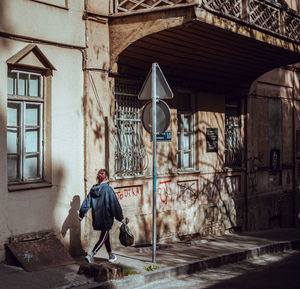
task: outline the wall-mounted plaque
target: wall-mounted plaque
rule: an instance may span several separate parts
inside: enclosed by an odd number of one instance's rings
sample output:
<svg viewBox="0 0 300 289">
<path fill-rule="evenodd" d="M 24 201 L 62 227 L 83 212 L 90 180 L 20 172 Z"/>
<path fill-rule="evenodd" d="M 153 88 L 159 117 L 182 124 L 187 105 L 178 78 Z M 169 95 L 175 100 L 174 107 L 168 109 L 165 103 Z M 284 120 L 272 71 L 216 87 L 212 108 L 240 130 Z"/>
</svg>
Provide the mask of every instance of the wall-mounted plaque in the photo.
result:
<svg viewBox="0 0 300 289">
<path fill-rule="evenodd" d="M 218 128 L 206 128 L 206 151 L 209 152 L 218 152 Z"/>
<path fill-rule="evenodd" d="M 270 166 L 271 170 L 279 170 L 281 169 L 280 162 L 280 150 L 276 149 L 272 149 L 270 152 Z"/>
</svg>

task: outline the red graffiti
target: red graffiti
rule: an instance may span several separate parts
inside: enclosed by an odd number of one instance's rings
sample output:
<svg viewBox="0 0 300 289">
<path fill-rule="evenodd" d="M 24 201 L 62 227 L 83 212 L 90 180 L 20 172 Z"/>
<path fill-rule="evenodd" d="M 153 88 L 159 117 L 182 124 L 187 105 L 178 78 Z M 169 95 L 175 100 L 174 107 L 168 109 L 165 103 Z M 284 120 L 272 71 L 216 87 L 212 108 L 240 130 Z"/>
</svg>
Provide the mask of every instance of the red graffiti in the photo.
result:
<svg viewBox="0 0 300 289">
<path fill-rule="evenodd" d="M 138 196 L 139 194 L 139 187 L 134 188 L 136 189 L 135 191 L 133 187 L 132 189 L 132 196 Z"/>
<path fill-rule="evenodd" d="M 117 195 L 118 196 L 118 200 L 122 200 L 123 198 L 138 197 L 140 192 L 139 189 L 139 187 L 132 187 L 128 188 L 123 188 L 119 191 L 115 191 L 115 192 Z"/>
<path fill-rule="evenodd" d="M 131 197 L 131 193 L 130 195 L 131 192 L 131 189 L 129 188 L 125 188 L 124 191 L 125 197 Z"/>
<path fill-rule="evenodd" d="M 168 181 L 163 181 L 159 182 L 159 190 L 160 198 L 161 202 L 166 203 L 168 198 L 168 188 L 167 184 L 172 181 L 170 180 L 166 180 Z M 164 185 L 165 186 L 160 186 L 160 185 Z"/>
<path fill-rule="evenodd" d="M 118 200 L 122 200 L 123 198 L 123 194 L 119 191 L 115 191 L 116 195 L 117 193 L 118 199 Z"/>
</svg>

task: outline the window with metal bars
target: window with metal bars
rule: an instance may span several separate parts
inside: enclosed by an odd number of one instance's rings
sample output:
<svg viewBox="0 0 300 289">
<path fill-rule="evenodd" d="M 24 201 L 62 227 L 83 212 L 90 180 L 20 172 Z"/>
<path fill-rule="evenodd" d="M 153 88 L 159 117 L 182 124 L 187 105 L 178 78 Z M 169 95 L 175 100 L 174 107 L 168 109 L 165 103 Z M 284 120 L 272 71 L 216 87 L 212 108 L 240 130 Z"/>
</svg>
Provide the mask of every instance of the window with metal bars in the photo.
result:
<svg viewBox="0 0 300 289">
<path fill-rule="evenodd" d="M 141 119 L 140 117 L 142 104 L 138 99 L 139 88 L 140 88 L 138 84 L 116 80 L 114 95 L 115 97 L 115 112 L 114 116 L 115 128 L 115 177 L 134 177 L 143 175 L 148 163 L 148 161 L 143 139 L 143 133 Z"/>
<path fill-rule="evenodd" d="M 242 150 L 241 133 L 240 110 L 240 106 L 235 102 L 226 99 L 225 104 L 225 167 L 241 167 L 242 163 Z"/>
<path fill-rule="evenodd" d="M 43 75 L 36 73 L 9 69 L 8 74 L 8 96 L 7 119 L 7 152 L 8 180 L 10 183 L 15 182 L 23 182 L 41 179 L 43 174 L 43 151 L 42 147 L 43 129 L 43 107 L 44 103 L 43 94 Z"/>
</svg>

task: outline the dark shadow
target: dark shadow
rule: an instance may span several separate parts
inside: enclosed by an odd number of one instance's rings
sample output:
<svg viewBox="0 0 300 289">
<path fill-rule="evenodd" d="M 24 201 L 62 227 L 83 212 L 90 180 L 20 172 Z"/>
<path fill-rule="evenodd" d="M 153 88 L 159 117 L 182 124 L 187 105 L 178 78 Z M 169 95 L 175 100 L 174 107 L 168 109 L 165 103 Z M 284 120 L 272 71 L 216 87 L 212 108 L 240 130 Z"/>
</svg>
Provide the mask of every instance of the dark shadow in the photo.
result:
<svg viewBox="0 0 300 289">
<path fill-rule="evenodd" d="M 79 256 L 85 254 L 85 252 L 83 249 L 81 241 L 81 223 L 78 214 L 78 212 L 80 208 L 80 197 L 77 195 L 75 195 L 70 203 L 71 209 L 70 207 L 69 213 L 67 217 L 62 226 L 61 235 L 65 238 L 67 231 L 69 230 L 70 241 L 69 242 L 69 251 L 70 255 L 75 256 Z"/>
<path fill-rule="evenodd" d="M 295 289 L 299 287 L 299 272 L 300 256 L 300 252 L 293 255 L 287 257 L 282 260 L 269 264 L 271 265 L 264 266 L 257 264 L 250 263 L 249 266 L 251 268 L 242 271 L 240 276 L 236 277 L 226 280 L 220 281 L 213 285 L 205 287 L 207 289 L 230 289 L 256 289 L 265 288 L 280 289 L 284 288 L 291 289 Z"/>
</svg>

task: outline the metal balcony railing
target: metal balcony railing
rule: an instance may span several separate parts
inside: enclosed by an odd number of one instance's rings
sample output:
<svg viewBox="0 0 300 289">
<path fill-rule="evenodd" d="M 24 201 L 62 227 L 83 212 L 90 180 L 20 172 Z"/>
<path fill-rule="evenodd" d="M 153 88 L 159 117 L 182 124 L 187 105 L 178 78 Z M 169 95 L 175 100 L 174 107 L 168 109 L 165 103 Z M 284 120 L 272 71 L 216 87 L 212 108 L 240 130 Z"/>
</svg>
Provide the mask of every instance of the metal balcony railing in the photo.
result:
<svg viewBox="0 0 300 289">
<path fill-rule="evenodd" d="M 174 6 L 191 2 L 191 0 L 115 0 L 113 9 L 114 13 L 125 12 L 130 12 L 143 9 L 151 9 L 164 6 Z"/>
<path fill-rule="evenodd" d="M 202 8 L 218 14 L 244 22 L 260 29 L 286 37 L 293 41 L 300 42 L 300 14 L 294 10 L 290 9 L 285 5 L 283 0 L 114 0 L 113 14 L 124 12 L 132 12 L 150 10 L 161 7 L 168 7 L 173 8 L 181 6 L 184 4 L 197 4 Z"/>
</svg>

